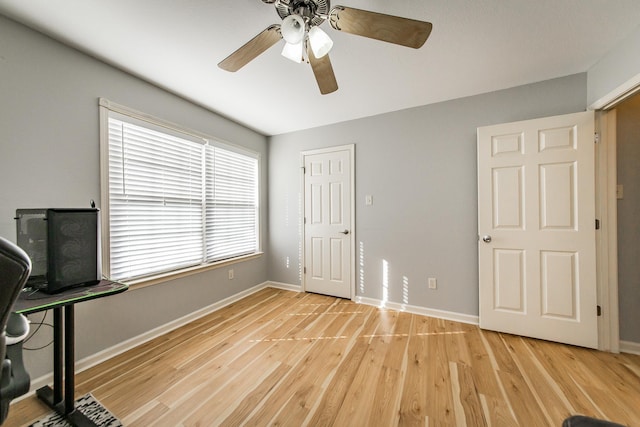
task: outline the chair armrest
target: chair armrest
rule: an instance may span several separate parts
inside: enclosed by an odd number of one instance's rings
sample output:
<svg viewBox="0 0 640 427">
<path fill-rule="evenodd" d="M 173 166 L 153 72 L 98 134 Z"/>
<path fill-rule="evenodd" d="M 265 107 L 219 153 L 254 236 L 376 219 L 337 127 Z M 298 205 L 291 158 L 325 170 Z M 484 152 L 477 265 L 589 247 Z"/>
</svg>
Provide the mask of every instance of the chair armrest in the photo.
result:
<svg viewBox="0 0 640 427">
<path fill-rule="evenodd" d="M 30 330 L 29 322 L 25 315 L 12 312 L 8 318 L 7 325 L 5 330 L 6 340 L 6 346 L 14 345 L 18 343 L 23 341 L 28 335 Z"/>
</svg>

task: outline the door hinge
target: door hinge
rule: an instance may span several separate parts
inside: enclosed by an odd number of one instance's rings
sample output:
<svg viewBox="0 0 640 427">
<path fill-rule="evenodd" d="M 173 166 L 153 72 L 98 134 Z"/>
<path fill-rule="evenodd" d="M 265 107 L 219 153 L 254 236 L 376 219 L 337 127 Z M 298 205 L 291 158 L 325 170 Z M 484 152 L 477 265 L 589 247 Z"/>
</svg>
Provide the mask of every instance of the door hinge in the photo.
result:
<svg viewBox="0 0 640 427">
<path fill-rule="evenodd" d="M 306 174 L 306 168 L 307 167 L 303 166 L 301 168 L 303 172 L 303 174 Z"/>
<path fill-rule="evenodd" d="M 595 222 L 595 229 L 598 230 L 600 229 L 600 223 L 599 219 L 596 219 Z"/>
<path fill-rule="evenodd" d="M 305 276 L 307 271 L 306 267 L 307 266 L 303 267 L 303 274 L 305 274 Z"/>
<path fill-rule="evenodd" d="M 597 316 L 602 316 L 602 310 L 600 305 L 597 305 Z"/>
<path fill-rule="evenodd" d="M 303 220 L 303 224 L 306 224 L 306 217 L 304 217 Z"/>
<path fill-rule="evenodd" d="M 600 139 L 600 136 L 598 132 L 595 132 L 594 135 L 594 143 L 599 143 Z"/>
</svg>

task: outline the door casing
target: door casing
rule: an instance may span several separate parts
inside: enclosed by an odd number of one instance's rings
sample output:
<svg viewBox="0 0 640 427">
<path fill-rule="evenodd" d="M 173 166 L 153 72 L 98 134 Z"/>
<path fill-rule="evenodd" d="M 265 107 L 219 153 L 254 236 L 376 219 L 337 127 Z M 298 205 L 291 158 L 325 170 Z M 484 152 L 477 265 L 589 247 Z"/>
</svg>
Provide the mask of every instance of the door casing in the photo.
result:
<svg viewBox="0 0 640 427">
<path fill-rule="evenodd" d="M 596 203 L 596 210 L 601 222 L 601 228 L 597 242 L 598 294 L 598 302 L 602 309 L 602 315 L 599 319 L 599 349 L 616 353 L 620 351 L 619 321 L 618 266 L 617 241 L 617 202 L 616 191 L 617 181 L 616 106 L 627 98 L 640 92 L 640 74 L 636 74 L 610 92 L 591 104 L 588 109 L 596 111 L 596 131 L 599 137 L 599 142 L 596 151 L 596 181 L 597 186 Z"/>
</svg>

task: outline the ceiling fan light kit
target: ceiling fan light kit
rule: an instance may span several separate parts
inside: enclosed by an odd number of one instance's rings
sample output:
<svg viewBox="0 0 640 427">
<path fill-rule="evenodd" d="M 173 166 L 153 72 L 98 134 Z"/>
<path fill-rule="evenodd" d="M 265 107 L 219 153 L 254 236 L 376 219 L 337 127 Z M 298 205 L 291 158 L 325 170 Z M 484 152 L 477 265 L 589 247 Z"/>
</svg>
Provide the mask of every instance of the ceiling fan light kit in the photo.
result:
<svg viewBox="0 0 640 427">
<path fill-rule="evenodd" d="M 417 49 L 425 43 L 432 30 L 432 23 L 341 6 L 330 7 L 330 0 L 261 0 L 265 3 L 274 5 L 278 14 L 282 20 L 281 24 L 271 25 L 218 64 L 221 69 L 232 72 L 237 71 L 282 39 L 286 42 L 281 54 L 290 60 L 300 63 L 306 58 L 312 69 L 321 93 L 326 94 L 336 91 L 338 87 L 328 53 L 333 45 L 333 41 L 319 26 L 327 20 L 335 30 Z"/>
<path fill-rule="evenodd" d="M 321 58 L 329 53 L 329 52 L 333 46 L 333 42 L 326 32 L 325 32 L 316 25 L 309 30 L 308 35 L 308 40 L 311 48 L 316 58 Z"/>
<path fill-rule="evenodd" d="M 306 26 L 305 22 L 301 16 L 294 14 L 292 14 L 283 19 L 281 26 L 281 33 L 284 40 L 288 43 L 292 44 L 296 44 L 301 43 L 305 35 L 306 30 Z"/>
<path fill-rule="evenodd" d="M 303 42 L 302 41 L 294 44 L 287 42 L 284 47 L 281 53 L 283 56 L 292 61 L 297 63 L 301 63 L 303 59 Z"/>
</svg>

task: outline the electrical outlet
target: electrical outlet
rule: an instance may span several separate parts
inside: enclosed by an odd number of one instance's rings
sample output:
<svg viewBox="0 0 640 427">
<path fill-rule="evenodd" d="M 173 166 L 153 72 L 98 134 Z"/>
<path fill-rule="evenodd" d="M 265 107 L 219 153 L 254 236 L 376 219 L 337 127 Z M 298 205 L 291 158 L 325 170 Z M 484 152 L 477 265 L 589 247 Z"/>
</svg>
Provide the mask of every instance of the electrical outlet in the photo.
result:
<svg viewBox="0 0 640 427">
<path fill-rule="evenodd" d="M 228 276 L 229 280 L 233 280 L 234 278 L 234 271 L 235 270 L 232 269 L 228 270 Z"/>
<path fill-rule="evenodd" d="M 436 278 L 428 278 L 428 288 L 431 289 L 437 289 L 437 282 Z"/>
</svg>

